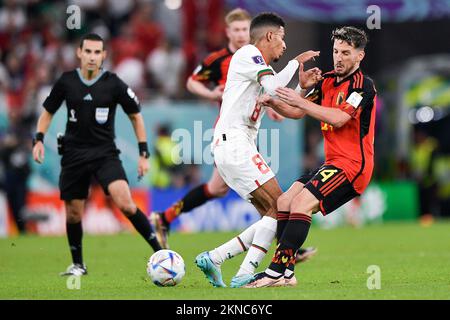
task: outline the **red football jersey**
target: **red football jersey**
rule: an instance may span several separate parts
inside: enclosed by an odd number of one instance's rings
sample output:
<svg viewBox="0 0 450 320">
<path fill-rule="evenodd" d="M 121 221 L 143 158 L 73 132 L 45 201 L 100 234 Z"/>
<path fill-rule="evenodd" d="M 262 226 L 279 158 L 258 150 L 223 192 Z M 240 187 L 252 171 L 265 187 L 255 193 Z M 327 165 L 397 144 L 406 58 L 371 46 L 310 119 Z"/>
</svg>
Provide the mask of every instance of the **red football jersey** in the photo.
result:
<svg viewBox="0 0 450 320">
<path fill-rule="evenodd" d="M 329 124 L 322 122 L 321 127 L 325 143 L 325 164 L 333 165 L 344 170 L 348 179 L 353 185 L 355 191 L 361 194 L 370 182 L 374 165 L 374 136 L 376 105 L 376 90 L 372 81 L 358 69 L 339 83 L 334 71 L 324 74 L 324 79 L 317 84 L 314 90 L 306 97 L 311 101 L 324 107 L 338 108 L 350 115 L 351 119 L 339 129 Z"/>
<path fill-rule="evenodd" d="M 220 85 L 226 86 L 225 85 L 230 62 L 233 54 L 228 47 L 227 47 L 220 50 L 213 52 L 206 57 L 202 62 L 194 71 L 192 75 L 191 74 L 192 79 L 206 83 L 211 83 L 215 86 Z M 220 115 L 219 114 L 215 121 L 214 126 L 215 127 L 218 121 Z M 221 104 L 219 101 L 219 109 Z"/>
<path fill-rule="evenodd" d="M 225 85 L 229 66 L 233 54 L 227 47 L 217 51 L 210 54 L 203 60 L 201 65 L 196 68 L 191 76 L 195 80 L 205 82 L 212 82 L 215 86 L 220 85 Z"/>
</svg>

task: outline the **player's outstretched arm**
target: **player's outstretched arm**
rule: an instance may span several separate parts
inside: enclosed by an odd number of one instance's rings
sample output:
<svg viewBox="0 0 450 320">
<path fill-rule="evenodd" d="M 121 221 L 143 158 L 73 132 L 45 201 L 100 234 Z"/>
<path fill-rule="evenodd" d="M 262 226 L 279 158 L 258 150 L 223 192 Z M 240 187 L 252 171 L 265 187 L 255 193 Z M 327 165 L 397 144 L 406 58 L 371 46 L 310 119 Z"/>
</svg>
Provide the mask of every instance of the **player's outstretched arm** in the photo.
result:
<svg viewBox="0 0 450 320">
<path fill-rule="evenodd" d="M 276 88 L 281 87 L 285 87 L 291 80 L 293 76 L 299 67 L 299 66 L 308 61 L 320 55 L 320 51 L 314 51 L 310 50 L 299 55 L 288 63 L 285 68 L 275 75 L 271 74 L 267 74 L 261 78 L 261 84 L 267 93 L 271 95 L 275 95 Z M 315 70 L 310 71 L 315 74 L 318 71 L 314 69 Z"/>
<path fill-rule="evenodd" d="M 339 109 L 335 108 L 329 108 L 321 106 L 301 97 L 300 95 L 293 90 L 289 88 L 277 88 L 276 93 L 280 98 L 280 100 L 292 106 L 298 107 L 308 115 L 316 119 L 332 125 L 338 128 L 342 127 L 347 121 L 351 119 L 351 116 L 345 112 Z"/>
<path fill-rule="evenodd" d="M 315 56 L 316 57 L 320 56 L 320 51 L 317 51 L 309 50 L 300 54 L 296 57 L 295 58 L 299 63 L 300 64 L 304 64 L 304 63 L 309 61 L 310 60 L 315 60 Z"/>
<path fill-rule="evenodd" d="M 306 113 L 299 108 L 291 106 L 284 102 L 278 99 L 276 99 L 266 94 L 265 94 L 258 99 L 258 103 L 267 106 L 271 108 L 281 115 L 288 118 L 293 119 L 300 119 L 304 117 Z"/>
<path fill-rule="evenodd" d="M 134 113 L 128 115 L 131 122 L 137 138 L 139 146 L 139 152 L 140 154 L 138 162 L 138 177 L 142 177 L 148 172 L 149 168 L 149 163 L 148 159 L 149 155 L 147 144 L 147 141 L 144 121 L 141 113 Z"/>
<path fill-rule="evenodd" d="M 275 75 L 271 74 L 268 74 L 261 77 L 260 83 L 264 90 L 264 91 L 273 96 L 275 93 L 276 88 L 281 87 L 285 87 L 291 80 L 297 70 L 299 66 L 299 64 L 295 59 L 290 61 L 285 68 Z"/>
<path fill-rule="evenodd" d="M 221 101 L 223 93 L 224 87 L 223 85 L 216 86 L 213 90 L 211 90 L 207 87 L 200 81 L 196 80 L 191 77 L 188 78 L 186 85 L 187 89 L 192 93 L 198 96 L 209 100 L 216 101 Z"/>
<path fill-rule="evenodd" d="M 43 143 L 44 136 L 48 129 L 51 123 L 54 114 L 49 113 L 45 108 L 38 120 L 37 125 L 36 135 L 32 152 L 34 161 L 40 164 L 43 163 L 45 155 L 45 151 Z"/>
<path fill-rule="evenodd" d="M 322 80 L 323 80 L 322 73 L 322 72 L 319 68 L 315 67 L 304 71 L 304 67 L 303 63 L 300 63 L 299 70 L 299 84 L 302 89 L 306 89 L 310 88 L 314 86 Z M 302 97 L 304 97 L 306 92 L 306 90 L 302 90 Z"/>
</svg>

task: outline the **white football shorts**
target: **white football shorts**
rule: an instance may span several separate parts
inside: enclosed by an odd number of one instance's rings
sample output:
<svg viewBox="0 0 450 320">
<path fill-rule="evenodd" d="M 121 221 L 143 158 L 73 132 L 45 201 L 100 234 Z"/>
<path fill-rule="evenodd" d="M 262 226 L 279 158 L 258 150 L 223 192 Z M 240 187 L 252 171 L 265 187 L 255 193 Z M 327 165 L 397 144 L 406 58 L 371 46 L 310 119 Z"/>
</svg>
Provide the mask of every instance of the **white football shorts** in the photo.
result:
<svg viewBox="0 0 450 320">
<path fill-rule="evenodd" d="M 264 160 L 258 151 L 254 142 L 249 139 L 245 134 L 235 134 L 231 135 L 225 134 L 218 134 L 214 139 L 211 147 L 214 157 L 215 164 L 219 173 L 227 185 L 238 193 L 245 200 L 250 201 L 251 197 L 250 193 L 258 188 L 275 176 L 271 169 Z"/>
</svg>

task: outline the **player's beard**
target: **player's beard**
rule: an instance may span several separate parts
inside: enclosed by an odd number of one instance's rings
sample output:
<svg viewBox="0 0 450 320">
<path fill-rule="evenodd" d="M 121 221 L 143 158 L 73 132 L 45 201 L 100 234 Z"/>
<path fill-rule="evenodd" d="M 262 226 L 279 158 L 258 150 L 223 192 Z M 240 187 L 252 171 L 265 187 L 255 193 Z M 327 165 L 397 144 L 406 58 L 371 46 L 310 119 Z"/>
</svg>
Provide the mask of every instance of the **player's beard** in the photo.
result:
<svg viewBox="0 0 450 320">
<path fill-rule="evenodd" d="M 336 68 L 335 70 L 335 74 L 339 77 L 343 78 L 347 77 L 350 73 L 350 72 L 352 69 L 353 68 L 345 69 L 344 67 L 344 71 L 340 72 L 336 71 Z"/>
</svg>

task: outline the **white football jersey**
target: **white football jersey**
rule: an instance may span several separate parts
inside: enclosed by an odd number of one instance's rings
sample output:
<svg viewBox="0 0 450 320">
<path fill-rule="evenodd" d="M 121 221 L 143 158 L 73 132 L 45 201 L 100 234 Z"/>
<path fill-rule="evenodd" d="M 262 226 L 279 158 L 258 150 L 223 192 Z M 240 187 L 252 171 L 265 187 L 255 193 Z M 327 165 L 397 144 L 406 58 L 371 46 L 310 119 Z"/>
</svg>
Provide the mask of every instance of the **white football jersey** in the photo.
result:
<svg viewBox="0 0 450 320">
<path fill-rule="evenodd" d="M 238 130 L 241 131 L 254 141 L 256 140 L 262 117 L 265 115 L 266 107 L 256 105 L 256 101 L 259 95 L 263 95 L 263 88 L 260 83 L 260 79 L 265 75 L 273 75 L 275 73 L 271 66 L 266 64 L 262 55 L 258 48 L 253 45 L 246 45 L 235 52 L 230 62 L 229 68 L 220 111 L 220 116 L 216 125 L 214 133 L 215 137 Z"/>
</svg>

